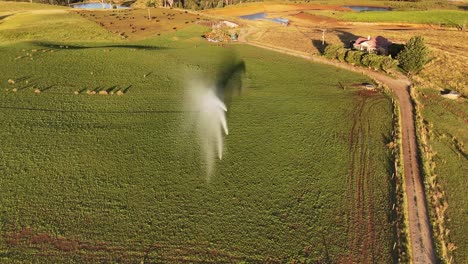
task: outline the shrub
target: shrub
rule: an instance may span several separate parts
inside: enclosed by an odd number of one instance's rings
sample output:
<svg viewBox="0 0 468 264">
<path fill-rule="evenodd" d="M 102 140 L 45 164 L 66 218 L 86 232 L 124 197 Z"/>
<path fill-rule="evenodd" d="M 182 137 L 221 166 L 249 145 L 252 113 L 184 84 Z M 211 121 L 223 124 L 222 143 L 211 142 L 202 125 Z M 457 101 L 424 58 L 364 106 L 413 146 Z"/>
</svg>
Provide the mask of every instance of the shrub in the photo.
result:
<svg viewBox="0 0 468 264">
<path fill-rule="evenodd" d="M 361 51 L 349 50 L 345 58 L 346 62 L 351 63 L 357 65 L 361 65 L 361 58 L 365 53 Z"/>
<path fill-rule="evenodd" d="M 368 66 L 372 67 L 372 68 L 377 70 L 380 69 L 381 64 L 383 56 L 380 56 L 376 54 L 369 54 L 369 58 L 370 62 Z"/>
<path fill-rule="evenodd" d="M 327 58 L 332 59 L 336 58 L 337 50 L 343 47 L 340 45 L 330 45 L 326 47 L 324 51 L 324 56 Z"/>
<path fill-rule="evenodd" d="M 429 52 L 427 47 L 425 46 L 423 37 L 419 36 L 413 36 L 409 41 L 402 52 L 399 53 L 397 57 L 402 69 L 406 71 L 409 74 L 415 74 L 422 70 L 424 66 L 428 61 Z"/>
<path fill-rule="evenodd" d="M 386 71 L 394 67 L 398 64 L 398 61 L 394 60 L 389 56 L 382 56 L 375 54 L 370 54 L 366 52 L 362 51 L 354 50 L 350 50 L 345 48 L 340 45 L 330 45 L 332 46 L 327 46 L 324 52 L 324 56 L 330 59 L 336 59 L 342 62 L 346 62 L 352 64 L 361 66 L 370 67 L 376 70 L 380 70 Z"/>
<path fill-rule="evenodd" d="M 149 8 L 150 7 L 155 7 L 156 6 L 156 2 L 153 0 L 148 0 L 147 2 L 146 0 L 145 6 Z"/>
<path fill-rule="evenodd" d="M 387 72 L 388 70 L 393 68 L 397 66 L 398 65 L 398 61 L 393 59 L 392 58 L 390 55 L 389 56 L 383 57 L 381 61 L 380 67 L 383 71 Z"/>
<path fill-rule="evenodd" d="M 343 47 L 339 47 L 341 48 L 337 49 L 336 54 L 336 59 L 337 59 L 341 62 L 345 62 L 345 58 L 349 50 Z"/>
<path fill-rule="evenodd" d="M 361 56 L 361 60 L 360 61 L 361 65 L 368 67 L 369 67 L 371 63 L 370 58 L 370 54 L 366 53 Z"/>
</svg>

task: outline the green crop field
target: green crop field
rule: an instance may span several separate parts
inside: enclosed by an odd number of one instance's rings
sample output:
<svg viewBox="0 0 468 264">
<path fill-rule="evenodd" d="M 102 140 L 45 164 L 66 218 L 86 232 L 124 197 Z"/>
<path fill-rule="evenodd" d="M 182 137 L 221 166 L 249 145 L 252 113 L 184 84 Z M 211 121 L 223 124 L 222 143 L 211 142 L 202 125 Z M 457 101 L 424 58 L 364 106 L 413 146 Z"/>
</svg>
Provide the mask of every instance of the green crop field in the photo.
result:
<svg viewBox="0 0 468 264">
<path fill-rule="evenodd" d="M 468 19 L 468 14 L 466 11 L 452 10 L 428 10 L 424 11 L 383 11 L 361 12 L 351 12 L 329 11 L 306 11 L 309 13 L 332 17 L 340 20 L 362 22 L 398 22 L 424 24 L 437 24 L 435 25 L 444 24 L 448 25 L 457 24 L 464 24 Z"/>
<path fill-rule="evenodd" d="M 62 7 L 36 4 L 5 2 L 0 1 L 0 43 L 43 39 L 61 41 L 108 41 L 120 39 L 115 35 L 113 35 L 102 28 L 96 26 L 93 22 L 81 18 L 78 14 L 68 12 Z"/>
<path fill-rule="evenodd" d="M 440 203 L 448 203 L 446 223 L 447 227 L 450 231 L 449 237 L 451 242 L 457 247 L 453 252 L 455 261 L 462 262 L 468 258 L 468 252 L 465 246 L 468 242 L 466 221 L 468 221 L 466 210 L 468 206 L 466 198 L 466 187 L 467 189 L 466 175 L 468 171 L 466 148 L 462 143 L 468 141 L 466 130 L 466 122 L 468 115 L 468 108 L 466 102 L 460 101 L 454 101 L 442 98 L 437 91 L 430 89 L 421 89 L 420 92 L 425 95 L 420 97 L 421 102 L 424 106 L 422 113 L 426 123 L 430 124 L 431 132 L 429 140 L 433 150 L 435 166 L 434 171 L 440 183 L 445 191 L 445 200 Z"/>
<path fill-rule="evenodd" d="M 386 145 L 390 141 L 392 128 L 392 106 L 389 98 L 381 93 L 360 91 L 352 85 L 369 80 L 362 75 L 244 45 L 212 46 L 199 37 L 205 28 L 196 26 L 143 41 L 118 43 L 111 37 L 105 42 L 76 42 L 73 35 L 65 42 L 57 42 L 63 31 L 48 30 L 49 24 L 34 28 L 35 40 L 31 42 L 25 26 L 20 27 L 24 34 L 13 37 L 14 29 L 2 29 L 0 23 L 0 39 L 8 39 L 8 43 L 0 45 L 0 135 L 1 139 L 0 156 L 0 262 L 80 263 L 85 262 L 161 263 L 200 262 L 281 262 L 309 260 L 313 262 L 363 262 L 390 263 L 394 259 L 392 216 L 391 154 Z M 226 138 L 223 160 L 217 161 L 214 173 L 207 179 L 196 134 L 188 128 L 187 112 L 183 104 L 187 72 L 196 72 L 210 77 L 216 72 L 226 54 L 234 54 L 246 64 L 242 93 L 233 98 L 228 113 L 229 134 Z M 68 13 L 64 18 L 89 23 L 86 19 Z M 92 23 L 87 25 L 91 36 L 102 28 Z M 106 91 L 108 95 L 87 95 L 88 91 Z"/>
</svg>

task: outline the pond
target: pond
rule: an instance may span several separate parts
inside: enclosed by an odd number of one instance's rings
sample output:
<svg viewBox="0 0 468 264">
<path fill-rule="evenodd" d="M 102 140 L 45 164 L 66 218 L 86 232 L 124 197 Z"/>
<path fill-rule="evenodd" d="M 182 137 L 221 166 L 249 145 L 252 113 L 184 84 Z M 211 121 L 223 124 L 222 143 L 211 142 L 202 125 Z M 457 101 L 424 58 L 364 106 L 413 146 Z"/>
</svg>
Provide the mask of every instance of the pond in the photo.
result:
<svg viewBox="0 0 468 264">
<path fill-rule="evenodd" d="M 367 11 L 391 11 L 391 8 L 385 7 L 366 6 L 358 6 L 349 5 L 345 6 L 341 6 L 343 7 L 351 9 L 354 11 L 360 12 Z"/>
<path fill-rule="evenodd" d="M 266 17 L 266 13 L 262 12 L 260 13 L 256 13 L 242 16 L 238 17 L 242 19 L 253 20 L 269 20 L 278 23 L 286 25 L 289 23 L 289 20 L 285 18 L 268 18 Z"/>
<path fill-rule="evenodd" d="M 111 4 L 107 3 L 101 4 L 103 3 L 84 3 L 80 4 L 74 4 L 70 6 L 74 8 L 87 9 L 113 9 L 113 7 Z M 115 7 L 115 9 L 129 9 L 130 7 L 114 5 Z"/>
</svg>

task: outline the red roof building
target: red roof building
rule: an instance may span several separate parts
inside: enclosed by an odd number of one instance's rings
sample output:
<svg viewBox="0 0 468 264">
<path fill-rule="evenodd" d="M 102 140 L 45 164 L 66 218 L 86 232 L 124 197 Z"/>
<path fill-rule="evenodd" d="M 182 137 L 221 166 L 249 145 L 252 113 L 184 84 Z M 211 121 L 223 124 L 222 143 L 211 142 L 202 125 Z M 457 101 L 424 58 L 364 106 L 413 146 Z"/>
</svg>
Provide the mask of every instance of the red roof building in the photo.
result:
<svg viewBox="0 0 468 264">
<path fill-rule="evenodd" d="M 375 52 L 380 54 L 385 53 L 385 55 L 388 51 L 388 48 L 391 43 L 389 40 L 381 36 L 378 36 L 372 39 L 369 35 L 368 38 L 359 37 L 353 44 L 354 49 L 369 51 L 367 52 Z"/>
</svg>

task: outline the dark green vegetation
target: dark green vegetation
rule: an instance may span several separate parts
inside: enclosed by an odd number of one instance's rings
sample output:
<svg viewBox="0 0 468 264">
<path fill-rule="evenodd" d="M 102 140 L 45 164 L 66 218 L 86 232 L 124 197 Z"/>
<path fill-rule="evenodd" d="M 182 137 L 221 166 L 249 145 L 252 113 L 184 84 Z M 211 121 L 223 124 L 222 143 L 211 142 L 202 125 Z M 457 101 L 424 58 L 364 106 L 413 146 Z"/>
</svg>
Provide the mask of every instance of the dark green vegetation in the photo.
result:
<svg viewBox="0 0 468 264">
<path fill-rule="evenodd" d="M 410 39 L 403 50 L 397 55 L 397 58 L 401 68 L 409 74 L 413 74 L 417 73 L 423 69 L 424 65 L 428 62 L 430 53 L 427 47 L 425 46 L 423 37 L 419 36 L 415 36 Z"/>
<path fill-rule="evenodd" d="M 1 227 L 0 262 L 116 262 L 226 262 L 230 261 L 277 262 L 306 259 L 318 262 L 338 261 L 387 263 L 392 261 L 393 232 L 389 217 L 392 205 L 390 152 L 385 145 L 390 141 L 392 108 L 389 99 L 380 93 L 363 92 L 351 86 L 369 80 L 360 75 L 263 50 L 245 46 L 213 47 L 198 38 L 205 29 L 197 26 L 141 42 L 128 43 L 51 43 L 57 36 L 44 34 L 42 41 L 7 44 L 0 45 L 0 138 L 0 221 Z M 220 59 L 229 49 L 245 60 L 247 71 L 241 96 L 235 97 L 228 112 L 230 134 L 226 138 L 226 151 L 210 181 L 206 179 L 195 134 L 187 130 L 187 114 L 182 106 L 186 73 L 194 71 L 209 75 L 217 70 Z M 108 95 L 88 95 L 87 91 L 106 91 Z M 90 30 L 100 30 L 95 24 Z"/>
<path fill-rule="evenodd" d="M 426 157 L 430 158 L 426 170 L 429 174 L 425 180 L 431 188 L 431 195 L 429 199 L 434 209 L 433 220 L 437 223 L 443 222 L 443 229 L 436 234 L 442 233 L 448 250 L 456 263 L 463 263 L 468 257 L 468 251 L 465 246 L 468 242 L 468 229 L 466 225 L 468 219 L 465 212 L 467 207 L 466 192 L 467 187 L 466 176 L 468 172 L 467 152 L 463 142 L 467 142 L 466 123 L 468 116 L 468 108 L 466 102 L 461 99 L 455 101 L 447 99 L 441 97 L 439 92 L 431 89 L 418 89 L 418 99 L 421 104 L 421 113 L 423 117 L 424 131 L 422 132 L 427 139 Z M 436 230 L 440 228 L 436 224 Z"/>
<path fill-rule="evenodd" d="M 332 59 L 336 59 L 342 62 L 346 62 L 358 66 L 362 66 L 372 68 L 376 70 L 381 70 L 386 72 L 394 68 L 398 65 L 398 61 L 393 59 L 389 56 L 378 55 L 374 53 L 370 53 L 365 51 L 355 50 L 345 48 L 340 44 L 336 44 L 334 45 L 330 45 L 325 48 L 323 55 L 327 58 Z"/>
<path fill-rule="evenodd" d="M 323 55 L 330 59 L 336 59 L 342 62 L 346 62 L 355 65 L 368 67 L 377 70 L 381 70 L 386 72 L 398 66 L 405 72 L 410 75 L 415 74 L 422 70 L 424 66 L 428 61 L 430 52 L 424 43 L 424 39 L 420 36 L 415 36 L 410 39 L 406 45 L 402 45 L 398 44 L 390 46 L 390 53 L 396 52 L 396 60 L 392 59 L 392 55 L 387 56 L 379 55 L 362 51 L 344 48 L 341 44 L 330 45 L 325 48 Z"/>
<path fill-rule="evenodd" d="M 377 54 L 365 52 L 366 51 L 353 50 L 345 48 L 340 44 L 336 44 L 327 46 L 324 51 L 324 56 L 330 59 L 336 59 L 342 62 L 346 62 L 354 65 L 367 67 L 372 68 L 376 70 L 388 71 L 396 67 L 400 63 L 396 60 L 395 60 L 390 56 L 377 55 Z"/>
</svg>

